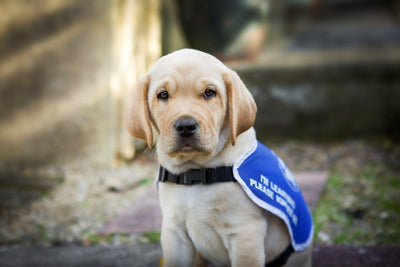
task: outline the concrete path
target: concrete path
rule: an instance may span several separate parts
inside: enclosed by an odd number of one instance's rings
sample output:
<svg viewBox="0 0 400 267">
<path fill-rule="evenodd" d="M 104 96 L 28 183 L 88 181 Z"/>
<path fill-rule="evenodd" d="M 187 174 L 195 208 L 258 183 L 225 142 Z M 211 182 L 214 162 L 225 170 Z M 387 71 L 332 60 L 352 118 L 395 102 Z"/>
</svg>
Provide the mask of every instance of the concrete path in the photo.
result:
<svg viewBox="0 0 400 267">
<path fill-rule="evenodd" d="M 42 248 L 44 247 L 32 247 L 0 249 L 0 267 L 22 266 L 33 267 L 37 266 L 44 267 L 89 267 L 87 266 L 106 267 L 110 266 L 121 267 L 129 266 L 136 267 L 155 267 L 159 266 L 159 260 L 161 256 L 161 247 L 157 244 L 139 244 L 137 245 L 125 245 L 105 247 L 103 246 L 85 247 L 81 246 L 56 247 Z M 318 267 L 370 267 L 375 266 L 379 267 L 400 266 L 400 247 L 390 246 L 386 247 L 372 246 L 328 246 L 316 245 L 313 250 L 313 266 Z"/>
<path fill-rule="evenodd" d="M 313 251 L 313 266 L 317 267 L 321 266 L 326 267 L 373 267 L 389 267 L 400 266 L 400 247 L 396 246 L 349 246 L 327 245 L 315 245 Z"/>
<path fill-rule="evenodd" d="M 136 267 L 159 266 L 159 260 L 161 256 L 161 247 L 157 244 L 143 244 L 141 245 L 100 246 L 79 246 L 45 247 L 36 247 L 6 248 L 0 249 L 0 267 L 48 267 L 109 267 L 107 266 L 124 267 L 129 266 Z"/>
</svg>

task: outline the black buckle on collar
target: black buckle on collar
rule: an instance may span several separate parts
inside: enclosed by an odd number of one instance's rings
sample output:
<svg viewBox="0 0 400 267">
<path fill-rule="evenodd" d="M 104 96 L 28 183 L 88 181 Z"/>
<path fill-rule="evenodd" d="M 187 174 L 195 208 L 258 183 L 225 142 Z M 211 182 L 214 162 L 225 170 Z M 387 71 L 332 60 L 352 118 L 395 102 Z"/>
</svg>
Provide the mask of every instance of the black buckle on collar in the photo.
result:
<svg viewBox="0 0 400 267">
<path fill-rule="evenodd" d="M 206 184 L 208 183 L 207 178 L 207 173 L 206 169 L 192 169 L 180 175 L 183 180 L 183 184 L 187 185 L 200 184 L 198 183 Z"/>
</svg>

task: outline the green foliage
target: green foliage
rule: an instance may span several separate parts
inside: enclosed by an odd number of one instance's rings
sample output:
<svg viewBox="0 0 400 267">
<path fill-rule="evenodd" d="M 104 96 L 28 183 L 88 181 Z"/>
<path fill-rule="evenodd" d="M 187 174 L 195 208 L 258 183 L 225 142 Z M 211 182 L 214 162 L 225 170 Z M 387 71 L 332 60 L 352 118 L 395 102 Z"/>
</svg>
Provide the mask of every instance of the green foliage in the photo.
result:
<svg viewBox="0 0 400 267">
<path fill-rule="evenodd" d="M 140 236 L 138 236 L 127 234 L 116 234 L 104 235 L 90 234 L 86 234 L 82 244 L 86 245 L 90 245 L 109 244 L 119 244 L 134 243 L 138 242 L 143 244 L 158 243 L 160 242 L 161 231 L 151 231 L 145 233 Z"/>
<path fill-rule="evenodd" d="M 38 224 L 37 226 L 39 234 L 39 236 L 42 242 L 47 243 L 48 243 L 52 240 L 51 239 L 47 232 L 45 227 L 41 224 Z"/>
<path fill-rule="evenodd" d="M 335 244 L 378 245 L 394 244 L 400 245 L 400 206 L 400 175 L 384 163 L 377 163 L 377 164 L 362 166 L 360 171 L 352 174 L 345 174 L 338 168 L 333 170 L 326 187 L 325 192 L 321 198 L 319 203 L 314 212 L 315 234 L 315 243 Z"/>
<path fill-rule="evenodd" d="M 143 234 L 141 239 L 141 243 L 158 243 L 160 242 L 161 232 L 159 231 L 151 231 Z"/>
<path fill-rule="evenodd" d="M 148 178 L 140 180 L 139 184 L 143 186 L 146 186 L 150 184 L 151 183 L 151 179 L 146 179 Z"/>
<path fill-rule="evenodd" d="M 112 244 L 116 245 L 121 244 L 131 243 L 135 241 L 135 237 L 129 234 L 112 234 L 106 235 L 90 234 L 86 234 L 84 240 L 82 241 L 84 245 L 91 245 L 108 244 Z"/>
</svg>

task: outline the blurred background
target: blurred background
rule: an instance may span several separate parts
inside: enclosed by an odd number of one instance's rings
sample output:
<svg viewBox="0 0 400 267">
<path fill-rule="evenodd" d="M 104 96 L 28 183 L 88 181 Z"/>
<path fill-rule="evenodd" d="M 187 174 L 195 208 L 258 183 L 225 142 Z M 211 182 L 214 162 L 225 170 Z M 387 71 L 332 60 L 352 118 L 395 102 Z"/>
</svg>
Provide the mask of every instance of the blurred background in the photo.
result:
<svg viewBox="0 0 400 267">
<path fill-rule="evenodd" d="M 211 1 L 183 0 L 119 1 L 1 1 L 4 14 L 1 19 L 0 72 L 1 115 L 0 126 L 0 158 L 4 162 L 48 163 L 80 153 L 105 162 L 112 161 L 115 156 L 132 157 L 133 150 L 122 123 L 126 100 L 132 91 L 139 75 L 143 74 L 159 56 L 183 47 L 192 47 L 215 55 L 237 70 L 256 98 L 260 111 L 257 121 L 258 134 L 302 136 L 312 138 L 363 135 L 399 134 L 399 48 L 400 42 L 398 1 L 336 0 L 296 0 L 278 1 L 256 0 Z"/>
<path fill-rule="evenodd" d="M 378 184 L 383 186 L 375 198 L 380 198 L 388 187 L 392 188 L 385 213 L 365 215 L 367 208 L 371 203 L 368 195 L 358 208 L 352 208 L 356 200 L 349 198 L 340 218 L 329 218 L 330 207 L 322 206 L 323 220 L 316 232 L 319 242 L 336 242 L 332 236 L 345 219 L 368 221 L 378 217 L 382 225 L 392 220 L 390 238 L 383 242 L 377 237 L 364 237 L 374 243 L 399 243 L 398 225 L 400 201 L 398 195 L 399 182 L 400 86 L 400 1 L 393 0 L 152 0 L 1 0 L 0 5 L 0 131 L 0 244 L 46 243 L 82 240 L 93 243 L 97 229 L 145 191 L 140 188 L 156 176 L 157 166 L 151 152 L 143 152 L 143 144 L 131 138 L 123 127 L 126 105 L 139 77 L 162 55 L 184 47 L 195 48 L 215 55 L 238 73 L 254 96 L 259 110 L 255 126 L 259 138 L 285 155 L 294 170 L 327 171 L 331 173 L 325 200 L 337 204 L 332 198 L 343 183 L 342 176 L 347 177 L 348 196 L 371 190 Z M 360 180 L 370 181 L 360 189 Z M 364 231 L 371 231 L 371 220 Z"/>
</svg>

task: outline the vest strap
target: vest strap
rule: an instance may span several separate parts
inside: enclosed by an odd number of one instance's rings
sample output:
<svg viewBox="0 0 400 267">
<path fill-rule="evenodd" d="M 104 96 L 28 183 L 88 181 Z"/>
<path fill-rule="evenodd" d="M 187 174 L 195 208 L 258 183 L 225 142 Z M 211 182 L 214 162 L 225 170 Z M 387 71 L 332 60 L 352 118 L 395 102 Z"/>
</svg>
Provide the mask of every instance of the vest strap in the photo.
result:
<svg viewBox="0 0 400 267">
<path fill-rule="evenodd" d="M 265 265 L 267 267 L 275 267 L 284 266 L 289 258 L 290 256 L 294 251 L 293 247 L 290 244 L 279 256 L 270 262 Z"/>
</svg>

